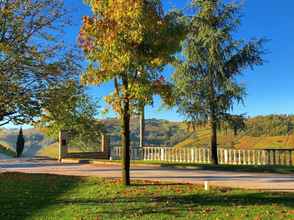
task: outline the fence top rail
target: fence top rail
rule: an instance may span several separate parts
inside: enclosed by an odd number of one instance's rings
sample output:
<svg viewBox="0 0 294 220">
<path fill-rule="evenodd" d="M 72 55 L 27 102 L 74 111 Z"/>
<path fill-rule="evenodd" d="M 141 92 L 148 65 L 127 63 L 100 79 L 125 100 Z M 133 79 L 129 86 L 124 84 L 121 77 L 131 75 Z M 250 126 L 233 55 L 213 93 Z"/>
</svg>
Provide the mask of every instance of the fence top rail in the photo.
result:
<svg viewBox="0 0 294 220">
<path fill-rule="evenodd" d="M 260 150 L 273 151 L 294 151 L 294 147 L 292 148 L 281 148 L 281 149 L 267 148 L 262 149 Z"/>
<path fill-rule="evenodd" d="M 187 148 L 183 148 L 165 147 L 160 146 L 156 147 L 152 147 L 148 146 L 144 147 L 131 146 L 130 149 L 133 150 L 140 150 L 147 149 L 145 150 L 160 149 L 168 149 L 179 150 L 196 149 L 205 149 L 210 150 L 210 148 L 204 147 L 199 147 Z M 261 149 L 245 149 L 227 148 L 218 148 L 219 151 L 254 151 L 278 151 L 283 152 L 290 151 L 294 151 L 294 148 L 280 149 L 273 149 L 269 148 Z M 112 149 L 121 149 L 121 146 L 113 146 Z"/>
</svg>

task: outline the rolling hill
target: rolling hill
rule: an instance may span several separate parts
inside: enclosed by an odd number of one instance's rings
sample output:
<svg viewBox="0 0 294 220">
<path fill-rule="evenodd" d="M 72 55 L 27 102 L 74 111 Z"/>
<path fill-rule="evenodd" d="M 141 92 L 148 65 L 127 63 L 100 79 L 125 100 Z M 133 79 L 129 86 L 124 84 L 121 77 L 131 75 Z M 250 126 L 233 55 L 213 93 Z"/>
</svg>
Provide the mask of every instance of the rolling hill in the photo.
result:
<svg viewBox="0 0 294 220">
<path fill-rule="evenodd" d="M 281 148 L 294 148 L 294 116 L 280 115 L 271 115 L 267 116 L 260 116 L 246 119 L 246 128 L 235 137 L 231 130 L 225 131 L 220 131 L 218 134 L 219 147 L 242 149 Z M 146 120 L 145 142 L 147 146 L 162 146 L 189 147 L 202 147 L 209 146 L 210 140 L 210 130 L 207 128 L 200 128 L 193 132 L 187 132 L 186 125 L 182 122 L 173 122 L 165 120 L 151 119 Z M 37 129 L 33 128 L 24 130 L 24 134 L 26 141 L 24 156 L 33 156 L 37 155 L 46 156 L 57 157 L 58 151 L 58 143 L 54 140 L 49 139 Z M 111 146 L 119 146 L 120 142 L 120 132 L 119 121 L 115 119 L 106 119 L 101 121 L 110 137 L 111 142 Z M 19 130 L 3 129 L 0 132 L 0 144 L 2 148 L 9 149 L 13 153 L 18 131 Z M 138 146 L 139 142 L 139 127 L 138 119 L 134 118 L 131 121 L 131 134 L 132 146 Z"/>
<path fill-rule="evenodd" d="M 250 149 L 277 148 L 281 149 L 282 148 L 294 148 L 294 134 L 285 135 L 271 136 L 262 135 L 257 137 L 249 135 L 243 132 L 236 136 L 235 137 L 232 131 L 227 133 L 223 132 L 218 132 L 218 141 L 219 147 L 227 148 L 246 149 Z M 189 137 L 183 141 L 174 146 L 178 148 L 185 147 L 192 147 L 209 146 L 210 142 L 210 130 L 206 128 L 203 128 L 198 130 L 193 134 Z"/>
</svg>

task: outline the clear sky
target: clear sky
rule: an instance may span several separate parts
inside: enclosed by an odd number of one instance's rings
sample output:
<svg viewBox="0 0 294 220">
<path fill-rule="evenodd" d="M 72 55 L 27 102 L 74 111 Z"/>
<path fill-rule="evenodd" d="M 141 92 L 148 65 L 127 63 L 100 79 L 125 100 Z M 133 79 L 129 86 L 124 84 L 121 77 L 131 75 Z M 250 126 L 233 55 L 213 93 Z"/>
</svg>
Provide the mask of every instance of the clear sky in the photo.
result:
<svg viewBox="0 0 294 220">
<path fill-rule="evenodd" d="M 242 24 L 239 31 L 236 36 L 246 39 L 264 37 L 270 40 L 265 46 L 268 52 L 265 56 L 266 63 L 262 66 L 258 67 L 253 70 L 245 71 L 240 80 L 246 85 L 248 94 L 245 100 L 245 106 L 235 106 L 235 113 L 245 113 L 250 116 L 270 114 L 294 114 L 294 42 L 294 0 L 243 0 L 242 20 Z M 75 9 L 72 14 L 75 25 L 72 29 L 70 29 L 64 37 L 66 41 L 75 43 L 83 15 L 91 14 L 90 9 L 84 4 L 82 0 L 65 0 L 66 4 Z M 160 118 L 172 120 L 180 120 L 184 118 L 177 114 L 175 109 L 171 110 L 167 110 L 160 108 L 159 99 L 156 97 L 155 106 L 146 108 L 146 118 Z M 97 98 L 102 97 L 112 90 L 111 83 L 97 88 L 90 88 L 88 93 L 92 96 Z M 189 1 L 185 0 L 163 0 L 164 6 L 166 10 L 173 7 L 177 7 L 181 9 L 186 7 Z M 172 73 L 172 68 L 167 68 L 163 75 L 168 76 Z M 101 102 L 102 107 L 104 102 Z"/>
</svg>

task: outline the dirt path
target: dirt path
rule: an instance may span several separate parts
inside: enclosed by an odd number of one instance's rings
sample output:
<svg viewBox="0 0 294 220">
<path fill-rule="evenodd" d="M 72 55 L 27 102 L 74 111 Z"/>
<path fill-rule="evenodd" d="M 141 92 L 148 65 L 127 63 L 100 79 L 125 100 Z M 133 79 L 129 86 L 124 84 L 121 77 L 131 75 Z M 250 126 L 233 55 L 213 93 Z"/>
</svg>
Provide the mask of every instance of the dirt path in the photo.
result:
<svg viewBox="0 0 294 220">
<path fill-rule="evenodd" d="M 294 175 L 271 174 L 267 173 L 258 173 L 236 172 L 218 171 L 196 170 L 177 169 L 169 168 L 161 168 L 157 166 L 136 166 L 131 169 L 131 177 L 134 179 L 160 181 L 201 184 L 208 180 L 210 185 L 239 188 L 268 190 L 281 191 L 290 191 L 294 192 Z M 95 176 L 104 177 L 119 178 L 121 174 L 119 165 L 102 165 L 80 164 L 61 164 L 55 161 L 41 160 L 14 160 L 0 160 L 0 172 L 14 172 L 37 173 L 44 173 L 64 175 L 87 176 Z"/>
</svg>

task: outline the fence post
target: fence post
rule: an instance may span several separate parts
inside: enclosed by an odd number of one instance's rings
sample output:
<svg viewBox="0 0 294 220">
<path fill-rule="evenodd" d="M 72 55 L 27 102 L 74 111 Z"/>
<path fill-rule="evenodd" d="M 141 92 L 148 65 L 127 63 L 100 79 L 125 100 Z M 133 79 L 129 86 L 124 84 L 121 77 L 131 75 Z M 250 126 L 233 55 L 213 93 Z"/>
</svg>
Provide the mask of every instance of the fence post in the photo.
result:
<svg viewBox="0 0 294 220">
<path fill-rule="evenodd" d="M 256 165 L 256 151 L 254 150 L 252 150 L 253 155 L 252 156 L 252 164 L 255 165 Z"/>
<path fill-rule="evenodd" d="M 267 165 L 271 165 L 271 151 L 269 150 L 266 151 L 267 155 Z"/>
<path fill-rule="evenodd" d="M 276 151 L 275 150 L 271 151 L 273 152 L 273 165 L 276 165 L 276 161 L 277 163 L 276 158 Z"/>
<path fill-rule="evenodd" d="M 237 157 L 236 150 L 234 148 L 233 153 L 234 157 L 233 164 L 235 164 L 236 166 L 237 162 Z"/>
<path fill-rule="evenodd" d="M 101 148 L 102 152 L 106 155 L 109 160 L 110 157 L 110 141 L 108 136 L 104 134 L 102 134 L 101 137 Z"/>
<path fill-rule="evenodd" d="M 164 161 L 164 148 L 160 148 L 160 157 L 161 161 Z"/>
<path fill-rule="evenodd" d="M 195 162 L 194 153 L 194 149 L 192 147 L 191 152 L 191 162 L 194 163 Z"/>
<path fill-rule="evenodd" d="M 227 164 L 228 164 L 228 150 L 226 149 L 224 149 L 224 163 Z"/>
<path fill-rule="evenodd" d="M 241 155 L 241 151 L 239 148 L 238 153 L 238 157 L 237 164 L 241 165 L 242 164 Z"/>
</svg>

